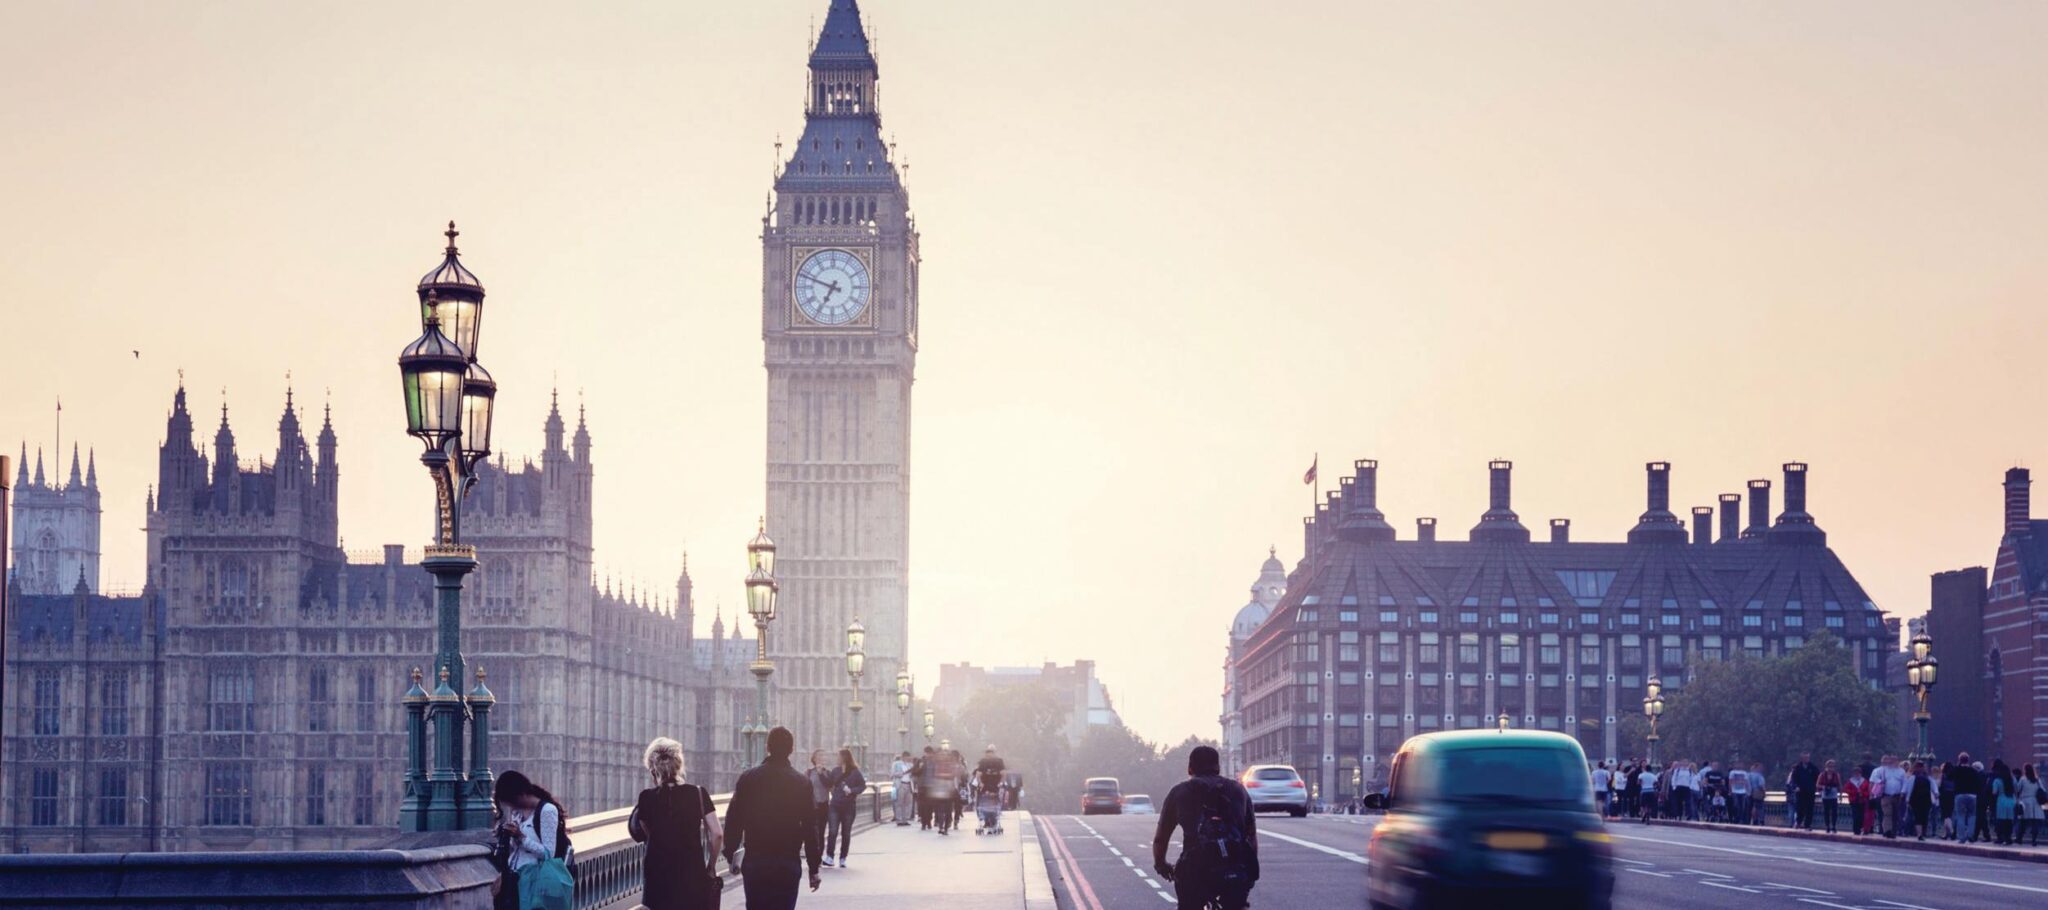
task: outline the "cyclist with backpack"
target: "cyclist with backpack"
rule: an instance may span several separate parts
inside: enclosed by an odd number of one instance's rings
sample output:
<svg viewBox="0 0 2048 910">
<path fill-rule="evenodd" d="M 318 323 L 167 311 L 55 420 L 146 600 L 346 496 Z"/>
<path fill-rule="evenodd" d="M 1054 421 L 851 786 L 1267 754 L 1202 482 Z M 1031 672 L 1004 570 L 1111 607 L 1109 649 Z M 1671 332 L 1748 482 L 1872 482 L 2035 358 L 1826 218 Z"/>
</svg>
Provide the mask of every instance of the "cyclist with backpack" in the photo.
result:
<svg viewBox="0 0 2048 910">
<path fill-rule="evenodd" d="M 1198 746 L 1189 752 L 1188 779 L 1172 787 L 1162 805 L 1153 844 L 1154 870 L 1173 883 L 1179 910 L 1203 910 L 1214 900 L 1224 910 L 1241 910 L 1247 906 L 1247 896 L 1259 877 L 1255 817 L 1251 801 L 1242 784 L 1220 775 L 1220 756 L 1214 747 Z M 1182 832 L 1182 851 L 1176 863 L 1167 865 L 1166 852 L 1176 827 Z"/>
</svg>

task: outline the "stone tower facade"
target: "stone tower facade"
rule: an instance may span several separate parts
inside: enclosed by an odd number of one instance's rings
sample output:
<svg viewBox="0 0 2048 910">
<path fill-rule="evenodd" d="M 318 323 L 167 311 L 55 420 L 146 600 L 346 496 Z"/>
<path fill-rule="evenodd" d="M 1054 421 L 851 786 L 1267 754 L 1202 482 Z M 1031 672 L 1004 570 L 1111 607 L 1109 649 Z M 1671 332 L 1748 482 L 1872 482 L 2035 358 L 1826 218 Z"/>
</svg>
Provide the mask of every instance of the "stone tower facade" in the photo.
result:
<svg viewBox="0 0 2048 910">
<path fill-rule="evenodd" d="M 46 479 L 41 450 L 37 452 L 33 476 L 30 472 L 25 443 L 15 481 L 12 511 L 12 571 L 18 590 L 29 595 L 69 595 L 81 582 L 90 594 L 100 591 L 100 530 L 101 506 L 95 458 L 89 454 L 82 474 L 78 450 L 75 445 L 68 477 L 62 484 Z"/>
<path fill-rule="evenodd" d="M 834 748 L 850 740 L 844 629 L 857 617 L 868 629 L 862 740 L 870 745 L 891 742 L 894 676 L 908 654 L 907 586 L 911 395 L 918 336 L 919 240 L 903 183 L 881 130 L 876 63 L 855 0 L 834 0 L 810 56 L 804 132 L 778 175 L 763 226 L 763 338 L 768 372 L 766 525 L 779 544 L 779 617 L 770 632 L 777 720 L 794 731 L 801 748 Z"/>
</svg>

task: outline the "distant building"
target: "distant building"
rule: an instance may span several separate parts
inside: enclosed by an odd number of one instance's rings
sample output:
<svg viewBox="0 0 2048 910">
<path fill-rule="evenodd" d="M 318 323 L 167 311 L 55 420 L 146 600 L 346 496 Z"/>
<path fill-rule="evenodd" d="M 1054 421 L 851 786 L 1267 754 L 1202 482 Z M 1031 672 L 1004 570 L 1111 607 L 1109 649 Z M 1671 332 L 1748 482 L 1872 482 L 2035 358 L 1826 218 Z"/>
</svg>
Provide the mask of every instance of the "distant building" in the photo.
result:
<svg viewBox="0 0 2048 910">
<path fill-rule="evenodd" d="M 81 580 L 90 594 L 100 592 L 100 530 L 101 506 L 95 458 L 89 453 L 83 475 L 75 445 L 68 480 L 61 484 L 46 481 L 41 450 L 37 452 L 33 477 L 30 473 L 25 443 L 14 488 L 11 529 L 12 577 L 19 590 L 30 595 L 59 595 L 71 593 Z"/>
<path fill-rule="evenodd" d="M 1989 572 L 1979 566 L 1935 575 L 1929 614 L 1929 632 L 1940 670 L 1931 702 L 1930 740 L 1939 755 L 1967 748 L 1975 756 L 2004 758 L 2011 765 L 2048 762 L 2048 659 L 2048 567 L 2048 521 L 2031 519 L 2029 469 L 2014 467 L 2005 473 L 2003 522 L 1996 558 Z"/>
<path fill-rule="evenodd" d="M 1464 541 L 1438 540 L 1434 519 L 1420 519 L 1415 540 L 1400 540 L 1377 506 L 1377 462 L 1362 459 L 1305 524 L 1305 558 L 1294 568 L 1279 606 L 1239 647 L 1234 689 L 1243 723 L 1243 762 L 1294 764 L 1323 799 L 1346 800 L 1383 775 L 1389 756 L 1408 736 L 1433 730 L 1488 727 L 1504 712 L 1513 725 L 1574 734 L 1592 759 L 1622 757 L 1618 725 L 1625 714 L 1639 712 L 1646 679 L 1659 675 L 1667 689 L 1681 691 L 1695 666 L 1739 654 L 1763 656 L 1798 648 L 1823 630 L 1846 642 L 1860 674 L 1875 687 L 1884 686 L 1887 657 L 1898 650 L 1879 610 L 1835 554 L 1806 508 L 1806 464 L 1785 465 L 1785 511 L 1770 521 L 1770 481 L 1750 481 L 1749 521 L 1740 527 L 1742 496 L 1721 496 L 1717 537 L 1714 507 L 1695 508 L 1691 529 L 1669 510 L 1669 464 L 1648 464 L 1646 510 L 1623 542 L 1574 542 L 1566 519 L 1552 520 L 1548 542 L 1534 542 L 1510 505 L 1511 463 L 1492 463 L 1490 507 Z"/>
<path fill-rule="evenodd" d="M 931 696 L 932 706 L 955 716 L 983 689 L 1022 684 L 1042 684 L 1058 695 L 1067 709 L 1066 735 L 1070 744 L 1078 744 L 1092 726 L 1115 726 L 1120 724 L 1108 691 L 1095 674 L 1095 661 L 1077 659 L 1071 666 L 1061 666 L 1048 661 L 1039 667 L 978 667 L 968 663 L 940 665 L 940 679 Z"/>
<path fill-rule="evenodd" d="M 1285 593 L 1287 578 L 1285 566 L 1277 557 L 1277 548 L 1271 548 L 1258 578 L 1250 588 L 1250 600 L 1237 611 L 1233 620 L 1224 668 L 1225 676 L 1220 720 L 1224 769 L 1227 774 L 1234 774 L 1243 769 L 1243 721 L 1239 696 L 1238 663 L 1242 646 L 1279 604 Z"/>
</svg>

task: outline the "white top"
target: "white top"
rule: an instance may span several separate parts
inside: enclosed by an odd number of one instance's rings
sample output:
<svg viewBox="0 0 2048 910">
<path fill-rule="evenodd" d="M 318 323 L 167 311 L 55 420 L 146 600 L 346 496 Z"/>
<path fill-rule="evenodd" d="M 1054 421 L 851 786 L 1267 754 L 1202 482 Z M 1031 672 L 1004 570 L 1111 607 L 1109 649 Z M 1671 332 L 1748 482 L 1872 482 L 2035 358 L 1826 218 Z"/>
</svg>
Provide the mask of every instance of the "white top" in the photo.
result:
<svg viewBox="0 0 2048 910">
<path fill-rule="evenodd" d="M 899 784 L 907 786 L 911 784 L 911 775 L 912 763 L 899 758 L 892 763 L 891 768 L 892 777 Z"/>
<path fill-rule="evenodd" d="M 1593 788 L 1597 792 L 1603 793 L 1609 791 L 1612 775 L 1606 767 L 1600 767 L 1593 770 L 1591 779 Z"/>
<path fill-rule="evenodd" d="M 512 851 L 507 866 L 516 871 L 553 857 L 556 831 L 561 819 L 559 810 L 553 803 L 543 803 L 535 814 L 531 815 L 501 804 L 500 809 L 506 818 L 517 819 L 521 837 L 512 844 Z"/>
<path fill-rule="evenodd" d="M 1657 772 L 1645 769 L 1640 775 L 1639 780 L 1640 786 L 1643 791 L 1654 791 L 1657 780 Z"/>
<path fill-rule="evenodd" d="M 1691 788 L 1693 784 L 1693 773 L 1688 769 L 1682 766 L 1672 772 L 1671 783 L 1673 787 L 1680 787 Z"/>
<path fill-rule="evenodd" d="M 1729 773 L 1727 778 L 1730 793 L 1747 794 L 1750 789 L 1750 778 L 1747 772 L 1738 769 Z"/>
</svg>

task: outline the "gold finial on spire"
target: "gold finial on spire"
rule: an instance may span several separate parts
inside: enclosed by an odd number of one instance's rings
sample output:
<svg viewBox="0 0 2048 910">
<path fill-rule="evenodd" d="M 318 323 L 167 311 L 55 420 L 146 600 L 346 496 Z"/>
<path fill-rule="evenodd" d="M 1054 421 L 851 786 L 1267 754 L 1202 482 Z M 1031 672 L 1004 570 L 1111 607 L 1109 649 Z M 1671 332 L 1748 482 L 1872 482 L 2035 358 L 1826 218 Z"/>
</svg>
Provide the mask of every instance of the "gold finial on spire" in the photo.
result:
<svg viewBox="0 0 2048 910">
<path fill-rule="evenodd" d="M 412 668 L 410 675 L 410 680 L 416 685 L 420 684 L 423 680 L 423 675 L 422 670 L 418 665 Z"/>
</svg>

